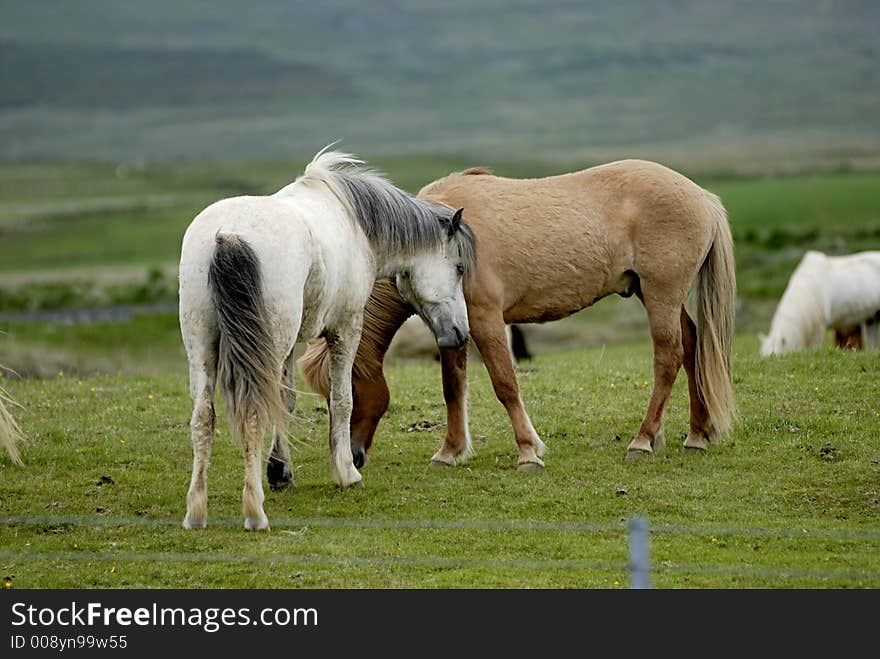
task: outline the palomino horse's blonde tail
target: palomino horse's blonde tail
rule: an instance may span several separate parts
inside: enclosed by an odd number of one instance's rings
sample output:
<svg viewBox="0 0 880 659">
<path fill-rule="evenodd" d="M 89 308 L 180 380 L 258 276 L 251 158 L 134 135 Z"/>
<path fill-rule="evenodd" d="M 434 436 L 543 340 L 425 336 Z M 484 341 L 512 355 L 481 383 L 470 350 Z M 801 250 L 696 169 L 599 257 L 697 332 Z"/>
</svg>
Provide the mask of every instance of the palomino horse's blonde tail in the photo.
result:
<svg viewBox="0 0 880 659">
<path fill-rule="evenodd" d="M 735 312 L 736 284 L 733 242 L 726 212 L 719 198 L 708 192 L 708 209 L 715 221 L 715 235 L 706 258 L 697 276 L 696 286 L 697 340 L 695 365 L 697 390 L 708 412 L 711 431 L 721 436 L 729 432 L 737 414 L 732 380 L 731 357 Z"/>
<path fill-rule="evenodd" d="M 275 354 L 274 343 L 269 331 L 265 306 L 263 301 L 260 266 L 257 256 L 249 244 L 236 235 L 217 233 L 214 256 L 208 274 L 209 285 L 217 311 L 220 333 L 218 363 L 218 383 L 225 401 L 232 428 L 239 441 L 243 441 L 250 431 L 261 437 L 266 429 L 281 422 L 287 413 L 281 394 L 281 365 Z"/>
<path fill-rule="evenodd" d="M 19 465 L 23 464 L 16 445 L 21 435 L 20 429 L 16 421 L 7 408 L 7 402 L 11 401 L 4 391 L 0 388 L 0 446 L 8 452 L 11 459 L 15 464 Z"/>
<path fill-rule="evenodd" d="M 325 399 L 329 399 L 330 391 L 329 364 L 329 352 L 325 338 L 310 340 L 304 353 L 298 361 L 300 371 L 311 390 L 324 396 Z"/>
</svg>

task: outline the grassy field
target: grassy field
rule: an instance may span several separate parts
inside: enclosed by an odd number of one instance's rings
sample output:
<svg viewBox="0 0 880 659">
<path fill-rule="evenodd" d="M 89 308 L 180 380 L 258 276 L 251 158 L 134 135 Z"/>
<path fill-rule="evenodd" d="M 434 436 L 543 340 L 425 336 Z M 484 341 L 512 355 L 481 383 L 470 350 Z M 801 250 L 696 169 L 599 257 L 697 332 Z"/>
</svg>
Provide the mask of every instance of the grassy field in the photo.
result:
<svg viewBox="0 0 880 659">
<path fill-rule="evenodd" d="M 676 384 L 666 424 L 669 450 L 636 464 L 623 462 L 626 444 L 639 423 L 649 394 L 650 350 L 645 342 L 545 352 L 519 371 L 524 400 L 549 449 L 543 473 L 516 472 L 516 452 L 506 415 L 495 399 L 485 371 L 478 362 L 471 367 L 471 425 L 477 455 L 462 467 L 433 470 L 427 463 L 443 434 L 444 413 L 437 366 L 430 360 L 398 360 L 387 369 L 394 399 L 366 468 L 364 489 L 339 490 L 330 479 L 324 402 L 307 393 L 300 397 L 294 433 L 296 491 L 267 494 L 266 510 L 274 529 L 268 534 L 247 533 L 240 527 L 241 459 L 221 415 L 209 476 L 209 529 L 200 533 L 180 529 L 191 461 L 186 370 L 173 336 L 174 317 L 157 317 L 125 326 L 107 338 L 97 325 L 90 340 L 81 329 L 58 328 L 82 345 L 103 341 L 106 354 L 126 353 L 126 331 L 136 337 L 144 324 L 153 328 L 153 354 L 141 358 L 168 367 L 158 375 L 107 374 L 83 378 L 60 372 L 51 378 L 6 381 L 10 393 L 25 405 L 17 414 L 31 439 L 22 447 L 27 466 L 17 469 L 0 457 L 0 571 L 17 587 L 545 587 L 612 588 L 628 586 L 626 520 L 639 514 L 651 523 L 652 584 L 667 588 L 872 588 L 880 586 L 880 464 L 880 394 L 876 354 L 823 351 L 759 360 L 754 336 L 736 340 L 735 379 L 741 418 L 732 436 L 700 456 L 680 452 L 687 421 L 687 398 L 683 375 Z"/>
<path fill-rule="evenodd" d="M 877 354 L 822 350 L 766 360 L 757 357 L 757 331 L 764 331 L 788 277 L 806 248 L 839 253 L 880 247 L 880 172 L 844 172 L 746 178 L 691 174 L 694 179 L 721 195 L 729 211 L 736 242 L 739 292 L 734 370 L 741 417 L 733 435 L 702 456 L 680 453 L 688 416 L 684 375 L 676 384 L 666 425 L 669 450 L 633 465 L 622 458 L 647 404 L 651 367 L 643 313 L 635 300 L 608 299 L 562 322 L 525 327 L 537 357 L 519 370 L 524 401 L 549 448 L 543 473 L 519 474 L 509 423 L 478 360 L 471 367 L 471 424 L 477 455 L 469 464 L 449 470 L 430 469 L 427 462 L 443 436 L 444 411 L 438 366 L 430 359 L 395 359 L 388 368 L 393 399 L 364 472 L 364 490 L 338 490 L 330 479 L 325 403 L 307 392 L 300 397 L 294 433 L 296 491 L 268 494 L 266 509 L 274 529 L 268 534 L 247 534 L 240 528 L 241 460 L 221 413 L 210 473 L 209 529 L 199 533 L 180 529 L 191 462 L 186 366 L 175 313 L 148 313 L 117 322 L 74 324 L 37 319 L 3 321 L 0 362 L 23 377 L 8 373 L 2 384 L 23 407 L 13 409 L 27 436 L 21 469 L 0 455 L 0 572 L 15 587 L 628 587 L 626 520 L 644 514 L 651 525 L 652 584 L 669 588 L 874 588 L 880 586 L 880 465 L 880 395 Z M 199 208 L 224 195 L 271 192 L 295 177 L 305 162 L 179 163 L 122 168 L 106 165 L 0 165 L 0 310 L 5 312 L 102 304 L 174 301 L 180 235 Z M 468 162 L 453 159 L 391 158 L 375 163 L 409 191 Z M 570 169 L 569 165 L 510 161 L 496 168 L 504 175 L 536 176 Z"/>
</svg>

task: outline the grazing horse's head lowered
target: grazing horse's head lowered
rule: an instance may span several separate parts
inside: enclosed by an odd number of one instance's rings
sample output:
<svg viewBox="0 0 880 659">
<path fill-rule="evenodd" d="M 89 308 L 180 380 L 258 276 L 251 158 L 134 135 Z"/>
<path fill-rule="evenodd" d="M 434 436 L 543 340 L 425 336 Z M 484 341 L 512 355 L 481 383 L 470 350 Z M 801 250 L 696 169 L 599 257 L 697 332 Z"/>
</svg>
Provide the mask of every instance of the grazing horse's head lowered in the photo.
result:
<svg viewBox="0 0 880 659">
<path fill-rule="evenodd" d="M 466 305 L 461 284 L 462 277 L 469 269 L 474 260 L 472 252 L 473 239 L 456 240 L 456 235 L 469 230 L 461 221 L 463 209 L 458 209 L 450 219 L 441 218 L 441 224 L 449 234 L 449 240 L 444 249 L 434 253 L 423 253 L 413 259 L 413 267 L 401 270 L 396 277 L 397 289 L 405 300 L 410 303 L 416 312 L 426 323 L 434 335 L 440 348 L 460 348 L 467 342 L 469 331 Z"/>
</svg>

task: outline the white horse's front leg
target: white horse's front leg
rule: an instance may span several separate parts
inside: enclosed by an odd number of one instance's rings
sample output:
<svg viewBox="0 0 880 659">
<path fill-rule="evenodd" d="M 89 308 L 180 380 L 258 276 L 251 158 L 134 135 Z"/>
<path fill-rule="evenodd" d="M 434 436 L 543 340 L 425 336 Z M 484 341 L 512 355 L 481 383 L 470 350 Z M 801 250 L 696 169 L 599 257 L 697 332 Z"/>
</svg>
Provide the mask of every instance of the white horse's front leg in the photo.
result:
<svg viewBox="0 0 880 659">
<path fill-rule="evenodd" d="M 344 487 L 361 484 L 362 476 L 354 466 L 350 440 L 350 422 L 353 404 L 351 376 L 351 372 L 359 340 L 362 323 L 362 313 L 352 318 L 348 326 L 337 330 L 328 335 L 328 341 L 330 364 L 330 427 L 332 468 L 333 478 L 337 485 Z"/>
</svg>

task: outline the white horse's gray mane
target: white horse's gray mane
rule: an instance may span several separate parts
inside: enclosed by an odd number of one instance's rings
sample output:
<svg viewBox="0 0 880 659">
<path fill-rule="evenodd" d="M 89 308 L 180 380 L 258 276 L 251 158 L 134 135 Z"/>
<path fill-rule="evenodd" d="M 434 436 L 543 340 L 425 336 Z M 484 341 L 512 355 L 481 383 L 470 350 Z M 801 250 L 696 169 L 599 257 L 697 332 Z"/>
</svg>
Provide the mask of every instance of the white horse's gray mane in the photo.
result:
<svg viewBox="0 0 880 659">
<path fill-rule="evenodd" d="M 423 201 L 398 188 L 378 172 L 362 166 L 364 162 L 351 155 L 325 149 L 318 153 L 305 169 L 302 179 L 315 179 L 323 181 L 340 197 L 376 249 L 393 253 L 410 253 L 438 246 L 451 239 L 457 249 L 466 277 L 473 272 L 476 257 L 475 236 L 466 222 L 462 221 L 457 229 L 453 225 L 454 211 L 445 206 Z"/>
</svg>

